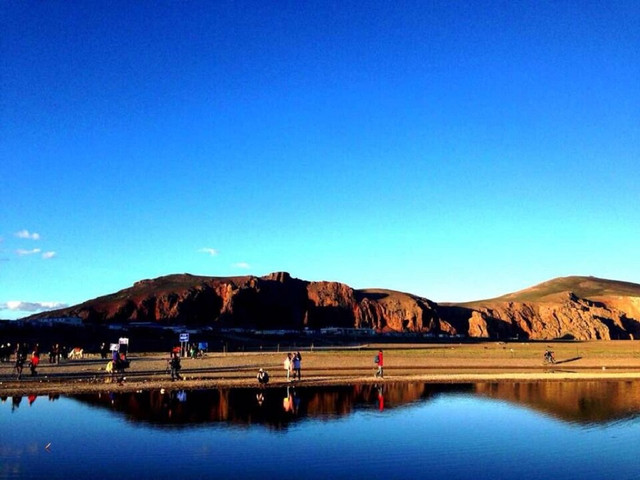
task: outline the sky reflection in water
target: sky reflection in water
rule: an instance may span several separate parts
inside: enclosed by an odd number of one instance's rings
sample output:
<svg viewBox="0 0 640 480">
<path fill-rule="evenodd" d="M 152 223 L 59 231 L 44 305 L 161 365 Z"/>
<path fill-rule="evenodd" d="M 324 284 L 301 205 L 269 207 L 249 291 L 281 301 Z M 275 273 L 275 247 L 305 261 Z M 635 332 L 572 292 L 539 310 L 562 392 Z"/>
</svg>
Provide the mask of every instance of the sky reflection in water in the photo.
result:
<svg viewBox="0 0 640 480">
<path fill-rule="evenodd" d="M 266 389 L 261 400 L 257 389 L 155 392 L 110 395 L 87 395 L 71 398 L 23 397 L 17 407 L 11 397 L 0 404 L 0 478 L 77 478 L 114 476 L 119 479 L 208 477 L 281 478 L 286 475 L 302 479 L 329 478 L 487 478 L 620 479 L 640 477 L 635 447 L 640 439 L 640 384 L 632 382 L 555 382 L 547 383 L 443 385 L 407 384 L 385 385 L 383 392 L 374 386 L 351 386 L 326 388 Z"/>
</svg>

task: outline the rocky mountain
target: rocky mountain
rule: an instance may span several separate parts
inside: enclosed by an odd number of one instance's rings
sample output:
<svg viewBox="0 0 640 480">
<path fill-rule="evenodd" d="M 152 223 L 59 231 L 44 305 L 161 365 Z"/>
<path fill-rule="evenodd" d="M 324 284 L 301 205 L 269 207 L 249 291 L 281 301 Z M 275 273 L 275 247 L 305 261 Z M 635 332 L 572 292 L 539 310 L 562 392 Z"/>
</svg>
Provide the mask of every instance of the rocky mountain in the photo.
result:
<svg viewBox="0 0 640 480">
<path fill-rule="evenodd" d="M 81 317 L 84 322 L 101 324 L 110 323 L 153 322 L 163 324 L 207 325 L 231 328 L 238 327 L 261 329 L 291 329 L 331 327 L 370 328 L 380 331 L 431 331 L 440 327 L 434 302 L 416 296 L 387 290 L 356 290 L 339 282 L 311 282 L 293 278 L 288 273 L 280 272 L 261 277 L 250 276 L 232 277 L 208 277 L 185 274 L 168 276 L 136 282 L 132 287 L 67 308 L 35 315 L 27 319 L 66 316 Z"/>
<path fill-rule="evenodd" d="M 536 339 L 572 338 L 582 340 L 640 338 L 640 285 L 631 283 L 588 277 L 572 276 L 554 279 L 524 290 L 493 299 L 454 305 L 439 305 L 438 310 L 443 317 L 448 319 L 456 329 L 467 329 L 469 336 L 499 338 L 514 337 Z"/>
<path fill-rule="evenodd" d="M 132 287 L 64 309 L 33 315 L 29 319 L 62 316 L 74 316 L 82 318 L 84 322 L 97 324 L 143 322 L 263 329 L 293 329 L 331 327 L 370 328 L 380 332 L 406 332 L 460 334 L 472 337 L 536 339 L 572 338 L 585 340 L 598 339 L 638 338 L 640 334 L 640 285 L 588 277 L 568 277 L 552 280 L 525 290 L 493 299 L 461 304 L 437 304 L 427 299 L 406 293 L 380 289 L 357 290 L 339 282 L 313 282 L 296 279 L 283 271 L 265 276 L 210 277 L 181 274 L 136 282 Z"/>
</svg>

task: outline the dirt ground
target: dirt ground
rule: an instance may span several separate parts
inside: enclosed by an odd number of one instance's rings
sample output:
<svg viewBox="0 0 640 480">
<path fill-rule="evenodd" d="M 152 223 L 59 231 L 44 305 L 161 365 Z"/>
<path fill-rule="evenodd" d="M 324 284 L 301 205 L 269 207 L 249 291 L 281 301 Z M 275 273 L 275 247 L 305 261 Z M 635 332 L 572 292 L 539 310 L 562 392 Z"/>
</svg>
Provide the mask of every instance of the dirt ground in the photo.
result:
<svg viewBox="0 0 640 480">
<path fill-rule="evenodd" d="M 384 382 L 429 382 L 440 383 L 486 381 L 544 381 L 594 379 L 640 379 L 640 341 L 598 341 L 590 342 L 545 343 L 541 342 L 513 343 L 493 342 L 466 344 L 406 344 L 382 345 L 372 344 L 340 349 L 300 349 L 302 357 L 302 379 L 295 382 L 299 385 L 328 385 L 381 382 L 375 375 L 374 357 L 380 347 L 384 352 Z M 167 365 L 168 353 L 132 353 L 129 357 L 131 365 L 121 381 L 113 380 L 105 370 L 107 362 L 96 355 L 74 360 L 66 360 L 59 364 L 49 364 L 47 355 L 42 356 L 37 375 L 32 377 L 27 366 L 24 370 L 22 379 L 18 381 L 12 362 L 0 364 L 0 396 L 84 393 L 106 391 L 131 391 L 179 387 L 185 389 L 231 387 L 253 387 L 257 385 L 256 375 L 259 368 L 265 368 L 270 374 L 270 387 L 283 385 L 287 383 L 283 363 L 286 351 L 276 352 L 247 352 L 229 353 L 211 352 L 202 358 L 182 358 L 182 379 L 172 383 Z M 554 351 L 556 364 L 543 363 L 543 352 L 548 349 Z"/>
</svg>

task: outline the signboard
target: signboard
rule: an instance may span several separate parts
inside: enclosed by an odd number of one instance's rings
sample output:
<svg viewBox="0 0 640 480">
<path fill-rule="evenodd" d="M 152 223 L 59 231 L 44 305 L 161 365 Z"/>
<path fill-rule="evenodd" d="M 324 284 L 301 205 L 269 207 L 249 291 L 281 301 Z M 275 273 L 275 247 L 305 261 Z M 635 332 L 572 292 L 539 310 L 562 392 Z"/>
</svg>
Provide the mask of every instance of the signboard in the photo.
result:
<svg viewBox="0 0 640 480">
<path fill-rule="evenodd" d="M 188 342 L 189 340 L 189 333 L 180 333 L 179 338 L 180 342 Z"/>
<path fill-rule="evenodd" d="M 129 338 L 119 338 L 119 352 L 122 353 L 127 354 L 129 343 Z"/>
<path fill-rule="evenodd" d="M 118 344 L 112 343 L 110 345 L 110 351 L 118 351 L 119 347 Z"/>
</svg>

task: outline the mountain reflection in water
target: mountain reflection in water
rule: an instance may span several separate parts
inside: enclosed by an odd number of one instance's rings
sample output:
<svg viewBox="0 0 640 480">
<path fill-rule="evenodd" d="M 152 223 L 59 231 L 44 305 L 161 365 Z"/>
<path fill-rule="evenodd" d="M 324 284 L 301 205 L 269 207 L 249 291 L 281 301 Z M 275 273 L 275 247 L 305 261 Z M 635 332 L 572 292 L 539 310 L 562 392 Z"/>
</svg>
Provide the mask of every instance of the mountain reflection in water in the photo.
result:
<svg viewBox="0 0 640 480">
<path fill-rule="evenodd" d="M 383 385 L 358 385 L 350 386 L 269 388 L 262 390 L 245 388 L 233 389 L 144 391 L 135 393 L 119 393 L 72 396 L 80 402 L 122 413 L 127 420 L 167 428 L 172 428 L 219 422 L 240 426 L 261 425 L 274 430 L 284 429 L 296 422 L 315 419 L 325 420 L 349 415 L 358 410 L 394 410 L 449 394 L 468 394 L 495 399 L 523 406 L 567 422 L 583 424 L 604 423 L 635 416 L 640 412 L 640 382 L 579 381 L 568 382 L 440 384 L 404 383 L 387 383 Z"/>
</svg>

